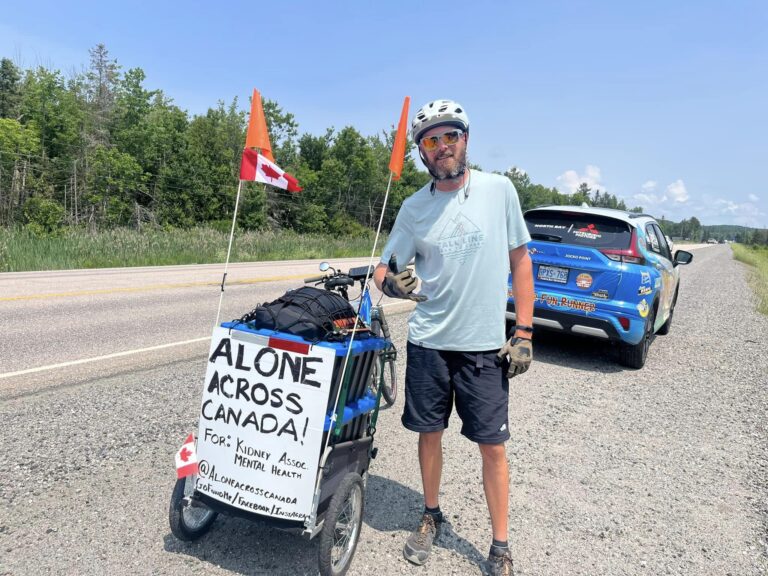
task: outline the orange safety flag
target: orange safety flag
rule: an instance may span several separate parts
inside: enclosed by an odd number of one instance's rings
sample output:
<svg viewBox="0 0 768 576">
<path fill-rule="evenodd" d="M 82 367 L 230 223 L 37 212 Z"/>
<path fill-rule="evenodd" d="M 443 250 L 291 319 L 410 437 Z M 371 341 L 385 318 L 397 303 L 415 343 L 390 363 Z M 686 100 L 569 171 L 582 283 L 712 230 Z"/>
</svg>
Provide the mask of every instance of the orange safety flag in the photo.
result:
<svg viewBox="0 0 768 576">
<path fill-rule="evenodd" d="M 407 122 L 410 97 L 406 96 L 404 102 L 399 123 L 397 130 L 390 161 L 389 168 L 393 175 L 395 181 L 400 179 L 404 162 L 407 134 Z"/>
<path fill-rule="evenodd" d="M 246 137 L 245 148 L 259 149 L 262 155 L 272 162 L 274 162 L 274 158 L 272 154 L 267 127 L 260 94 L 258 90 L 254 89 L 251 102 L 251 110 Z"/>
</svg>

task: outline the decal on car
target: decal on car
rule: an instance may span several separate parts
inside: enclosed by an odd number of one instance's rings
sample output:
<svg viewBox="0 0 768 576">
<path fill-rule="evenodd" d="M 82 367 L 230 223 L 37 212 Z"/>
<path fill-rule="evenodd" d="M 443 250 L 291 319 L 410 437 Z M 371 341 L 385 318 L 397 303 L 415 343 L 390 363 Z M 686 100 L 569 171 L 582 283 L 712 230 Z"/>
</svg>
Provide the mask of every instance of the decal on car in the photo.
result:
<svg viewBox="0 0 768 576">
<path fill-rule="evenodd" d="M 659 277 L 660 278 L 656 278 L 655 283 L 655 288 L 657 288 L 658 289 L 661 285 L 661 278 Z"/>
<path fill-rule="evenodd" d="M 638 290 L 638 295 L 646 295 L 651 294 L 652 290 L 651 286 L 640 286 Z"/>
<path fill-rule="evenodd" d="M 651 279 L 650 277 L 650 273 L 648 272 L 642 271 L 641 274 L 641 283 L 644 284 L 650 284 Z"/>
<path fill-rule="evenodd" d="M 649 306 L 646 300 L 644 298 L 637 306 L 638 311 L 640 315 L 640 316 L 644 318 L 648 316 L 649 312 Z"/>
<path fill-rule="evenodd" d="M 559 297 L 547 294 L 541 294 L 539 298 L 537 298 L 551 307 L 562 307 L 585 311 L 586 312 L 592 312 L 596 310 L 596 306 L 594 303 L 573 299 L 566 297 Z"/>
<path fill-rule="evenodd" d="M 583 260 L 588 261 L 592 260 L 592 258 L 588 256 L 571 254 L 565 254 L 564 257 L 567 258 Z"/>
<path fill-rule="evenodd" d="M 577 276 L 576 281 L 576 286 L 582 289 L 587 289 L 591 287 L 593 279 L 591 275 L 587 273 L 582 273 Z"/>
<path fill-rule="evenodd" d="M 591 239 L 598 239 L 602 237 L 597 228 L 594 224 L 588 224 L 587 226 L 580 228 L 573 232 L 574 236 L 582 238 Z"/>
<path fill-rule="evenodd" d="M 607 290 L 605 289 L 602 289 L 592 292 L 592 296 L 598 298 L 603 299 L 607 299 L 609 298 L 609 294 Z"/>
</svg>

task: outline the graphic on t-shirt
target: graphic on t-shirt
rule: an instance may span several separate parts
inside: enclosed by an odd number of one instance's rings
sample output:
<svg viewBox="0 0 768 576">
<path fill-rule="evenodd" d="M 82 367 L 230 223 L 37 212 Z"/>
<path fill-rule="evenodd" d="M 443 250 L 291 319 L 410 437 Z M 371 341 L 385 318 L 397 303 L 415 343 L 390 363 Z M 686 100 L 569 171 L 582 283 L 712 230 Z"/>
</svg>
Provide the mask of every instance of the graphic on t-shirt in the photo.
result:
<svg viewBox="0 0 768 576">
<path fill-rule="evenodd" d="M 482 231 L 463 214 L 459 214 L 449 221 L 438 238 L 438 244 L 441 255 L 447 259 L 453 259 L 458 260 L 461 265 L 466 261 L 467 257 L 477 252 L 484 243 L 485 237 Z"/>
</svg>

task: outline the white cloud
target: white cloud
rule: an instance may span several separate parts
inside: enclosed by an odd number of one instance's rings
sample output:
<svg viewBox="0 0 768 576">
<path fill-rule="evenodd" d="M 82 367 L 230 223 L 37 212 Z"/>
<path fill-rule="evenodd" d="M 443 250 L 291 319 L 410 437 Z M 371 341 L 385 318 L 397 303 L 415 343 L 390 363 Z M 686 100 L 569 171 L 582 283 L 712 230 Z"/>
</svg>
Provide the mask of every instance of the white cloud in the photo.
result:
<svg viewBox="0 0 768 576">
<path fill-rule="evenodd" d="M 641 185 L 641 191 L 631 196 L 628 205 L 638 205 L 643 207 L 645 211 L 653 213 L 658 217 L 665 215 L 674 219 L 677 215 L 681 218 L 690 216 L 691 206 L 687 205 L 681 206 L 688 201 L 689 195 L 683 181 L 679 179 L 670 184 L 663 190 L 657 191 L 658 187 L 658 182 L 653 180 L 648 180 Z M 685 215 L 683 216 L 681 211 L 677 210 L 684 208 Z"/>
<path fill-rule="evenodd" d="M 766 214 L 761 209 L 751 202 L 737 203 L 727 199 L 719 198 L 712 201 L 707 202 L 707 206 L 704 210 L 710 220 L 716 223 L 723 222 L 731 223 L 758 228 L 764 226 Z"/>
<path fill-rule="evenodd" d="M 729 200 L 723 199 L 717 199 L 714 203 L 714 207 L 718 213 L 723 214 L 735 215 L 739 210 L 742 205 L 740 205 Z"/>
<path fill-rule="evenodd" d="M 755 194 L 748 194 L 748 201 L 738 202 L 728 198 L 706 195 L 690 195 L 683 180 L 679 179 L 664 187 L 659 187 L 655 181 L 649 180 L 640 185 L 639 189 L 627 202 L 627 206 L 636 205 L 642 206 L 645 212 L 651 213 L 658 218 L 664 217 L 670 220 L 677 221 L 695 216 L 705 225 L 722 224 L 735 224 L 752 227 L 763 227 L 767 220 L 765 208 L 759 204 L 759 197 Z"/>
<path fill-rule="evenodd" d="M 637 193 L 632 198 L 638 203 L 645 206 L 654 206 L 659 205 L 663 203 L 667 200 L 666 196 L 661 195 L 661 196 L 655 194 Z"/>
<path fill-rule="evenodd" d="M 604 191 L 605 189 L 600 182 L 601 178 L 601 172 L 599 167 L 592 165 L 586 165 L 585 172 L 582 176 L 576 170 L 568 170 L 559 176 L 557 180 L 561 188 L 570 194 L 576 193 L 581 183 L 586 183 L 590 189 Z"/>
<path fill-rule="evenodd" d="M 683 203 L 688 201 L 689 196 L 684 183 L 680 178 L 674 182 L 668 185 L 666 190 L 667 194 L 674 202 L 679 203 Z"/>
<path fill-rule="evenodd" d="M 657 187 L 657 182 L 652 180 L 647 180 L 641 187 L 643 193 L 651 193 L 655 191 Z"/>
</svg>

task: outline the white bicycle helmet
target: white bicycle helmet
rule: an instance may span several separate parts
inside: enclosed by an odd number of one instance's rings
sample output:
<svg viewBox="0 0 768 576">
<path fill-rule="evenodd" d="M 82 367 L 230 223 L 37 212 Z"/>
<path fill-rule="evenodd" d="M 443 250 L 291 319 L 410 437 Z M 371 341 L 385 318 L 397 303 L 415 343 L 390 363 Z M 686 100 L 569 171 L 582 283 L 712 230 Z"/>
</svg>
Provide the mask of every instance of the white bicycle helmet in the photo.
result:
<svg viewBox="0 0 768 576">
<path fill-rule="evenodd" d="M 469 131 L 469 118 L 461 105 L 453 100 L 441 99 L 430 102 L 422 107 L 415 115 L 412 121 L 411 134 L 413 141 L 418 144 L 419 140 L 423 134 L 430 129 L 437 126 L 448 125 L 456 126 L 467 132 Z"/>
</svg>

